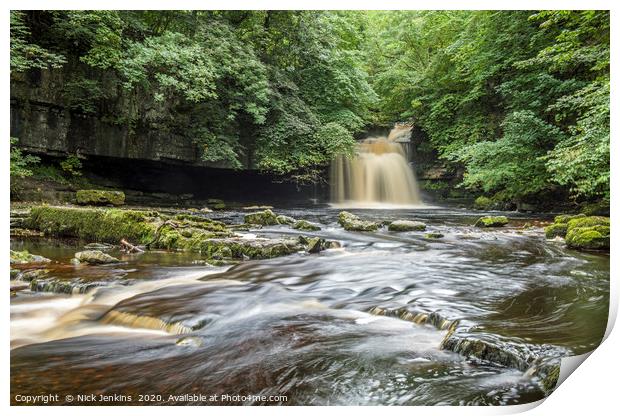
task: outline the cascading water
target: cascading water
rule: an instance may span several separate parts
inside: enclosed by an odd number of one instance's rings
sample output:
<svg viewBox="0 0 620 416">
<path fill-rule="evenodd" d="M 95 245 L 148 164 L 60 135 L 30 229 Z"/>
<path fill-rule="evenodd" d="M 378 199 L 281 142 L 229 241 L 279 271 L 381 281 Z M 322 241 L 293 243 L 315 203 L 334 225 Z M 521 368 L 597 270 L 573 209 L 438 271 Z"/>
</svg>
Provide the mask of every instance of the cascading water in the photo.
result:
<svg viewBox="0 0 620 416">
<path fill-rule="evenodd" d="M 408 164 L 405 150 L 400 141 L 410 134 L 411 126 L 396 125 L 387 137 L 374 137 L 368 138 L 358 144 L 356 151 L 356 155 L 352 158 L 341 156 L 333 160 L 331 168 L 331 202 L 339 206 L 362 207 L 371 207 L 377 205 L 394 205 L 399 206 L 422 205 L 417 184 L 414 173 Z"/>
</svg>

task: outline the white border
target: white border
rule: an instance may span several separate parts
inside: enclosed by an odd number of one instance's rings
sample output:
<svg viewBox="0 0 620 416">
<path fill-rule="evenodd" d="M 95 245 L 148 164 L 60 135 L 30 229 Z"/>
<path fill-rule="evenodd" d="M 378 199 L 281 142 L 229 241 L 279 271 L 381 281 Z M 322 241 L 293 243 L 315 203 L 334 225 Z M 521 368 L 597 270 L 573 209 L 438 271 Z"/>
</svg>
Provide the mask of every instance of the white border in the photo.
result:
<svg viewBox="0 0 620 416">
<path fill-rule="evenodd" d="M 291 2 L 258 0 L 253 1 L 225 0 L 197 1 L 127 0 L 87 1 L 67 0 L 47 1 L 24 0 L 3 2 L 4 8 L 0 11 L 3 24 L 1 30 L 4 49 L 2 70 L 3 76 L 2 88 L 4 109 L 2 126 L 8 139 L 10 122 L 9 103 L 9 9 L 229 9 L 342 9 L 375 10 L 420 9 L 430 10 L 443 9 L 504 9 L 612 9 L 612 15 L 612 78 L 612 138 L 618 130 L 616 90 L 618 45 L 618 11 L 617 2 L 594 0 L 587 1 L 563 0 L 530 1 L 494 0 L 435 0 L 426 2 L 397 0 L 367 1 L 363 0 L 333 1 L 320 0 Z M 291 412 L 309 415 L 318 413 L 339 414 L 343 412 L 374 416 L 376 412 L 406 415 L 416 414 L 433 415 L 459 414 L 468 415 L 516 413 L 530 409 L 529 414 L 536 415 L 590 413 L 606 414 L 618 404 L 614 401 L 617 396 L 618 354 L 620 343 L 617 330 L 611 331 L 617 314 L 618 306 L 618 260 L 615 256 L 619 242 L 615 227 L 612 232 L 610 311 L 611 315 L 603 344 L 543 403 L 517 406 L 497 407 L 384 407 L 380 409 L 373 407 L 310 407 L 278 408 L 274 407 L 256 408 L 232 407 L 203 409 L 199 407 L 186 407 L 181 412 L 197 414 L 211 413 L 222 414 L 240 414 L 250 411 L 254 414 L 279 414 Z M 5 301 L 2 305 L 3 315 L 1 321 L 3 338 L 5 347 L 2 351 L 3 376 L 2 381 L 4 404 L 10 414 L 45 414 L 81 415 L 85 414 L 109 416 L 110 412 L 162 414 L 168 414 L 174 410 L 167 407 L 132 408 L 78 407 L 41 407 L 37 408 L 9 407 L 9 297 L 5 290 Z M 8 258 L 9 212 L 9 143 L 5 140 L 0 164 L 6 170 L 1 177 L 3 190 L 2 197 L 5 222 L 1 222 L 0 231 L 5 237 L 2 241 L 3 270 L 8 270 L 9 264 Z M 614 224 L 618 214 L 617 201 L 617 184 L 618 170 L 612 162 L 612 216 Z M 612 139 L 611 155 L 613 161 L 617 152 L 617 139 Z"/>
</svg>

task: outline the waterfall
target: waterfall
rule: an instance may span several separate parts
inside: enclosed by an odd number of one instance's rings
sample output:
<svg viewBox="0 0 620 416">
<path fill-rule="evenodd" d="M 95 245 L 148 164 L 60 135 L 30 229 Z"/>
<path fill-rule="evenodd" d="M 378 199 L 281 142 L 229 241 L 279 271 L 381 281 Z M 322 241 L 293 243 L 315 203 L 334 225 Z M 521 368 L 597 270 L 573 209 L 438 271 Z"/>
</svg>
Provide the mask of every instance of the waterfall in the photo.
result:
<svg viewBox="0 0 620 416">
<path fill-rule="evenodd" d="M 378 205 L 421 205 L 418 187 L 414 173 L 408 164 L 405 149 L 401 143 L 408 143 L 411 130 L 411 126 L 397 125 L 391 131 L 387 137 L 374 137 L 368 138 L 358 143 L 355 156 L 351 158 L 343 156 L 338 157 L 332 162 L 330 179 L 331 195 L 331 202 L 339 206 L 360 207 L 372 207 Z"/>
</svg>

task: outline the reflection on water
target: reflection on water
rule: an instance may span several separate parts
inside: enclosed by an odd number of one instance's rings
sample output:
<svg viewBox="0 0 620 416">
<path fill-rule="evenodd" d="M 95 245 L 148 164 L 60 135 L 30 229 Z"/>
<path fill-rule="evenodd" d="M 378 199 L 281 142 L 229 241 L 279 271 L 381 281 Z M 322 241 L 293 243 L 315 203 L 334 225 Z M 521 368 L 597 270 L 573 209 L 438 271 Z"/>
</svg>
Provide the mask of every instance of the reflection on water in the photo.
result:
<svg viewBox="0 0 620 416">
<path fill-rule="evenodd" d="M 538 382 L 517 366 L 470 358 L 439 347 L 448 329 L 406 317 L 435 315 L 459 323 L 455 337 L 480 340 L 504 353 L 561 356 L 584 353 L 596 347 L 605 331 L 608 307 L 609 256 L 577 253 L 545 239 L 540 229 L 514 227 L 492 231 L 474 229 L 472 212 L 443 210 L 358 212 L 377 219 L 408 218 L 424 220 L 431 230 L 446 235 L 442 240 L 427 240 L 422 233 L 349 233 L 335 224 L 336 210 L 283 210 L 288 215 L 323 223 L 316 235 L 341 241 L 344 247 L 315 255 L 301 254 L 269 260 L 244 262 L 225 269 L 194 265 L 195 255 L 153 253 L 128 258 L 120 265 L 61 270 L 57 277 L 70 280 L 89 274 L 106 283 L 83 294 L 23 293 L 11 300 L 12 367 L 12 391 L 35 392 L 43 386 L 59 393 L 91 392 L 102 393 L 225 394 L 287 395 L 289 404 L 508 404 L 529 402 L 544 397 Z M 31 250 L 66 263 L 76 247 L 57 247 L 46 243 Z M 278 226 L 254 231 L 258 234 L 295 234 L 290 228 Z M 400 311 L 392 317 L 370 313 L 373 308 Z M 239 213 L 220 214 L 230 221 L 239 221 Z"/>
</svg>

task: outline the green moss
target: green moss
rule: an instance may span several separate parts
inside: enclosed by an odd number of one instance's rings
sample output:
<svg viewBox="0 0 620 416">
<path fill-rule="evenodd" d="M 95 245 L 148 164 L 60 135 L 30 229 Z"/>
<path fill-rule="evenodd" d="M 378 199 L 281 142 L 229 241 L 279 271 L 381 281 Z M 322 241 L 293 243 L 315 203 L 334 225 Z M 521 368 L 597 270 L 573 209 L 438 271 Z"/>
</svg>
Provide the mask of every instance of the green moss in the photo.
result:
<svg viewBox="0 0 620 416">
<path fill-rule="evenodd" d="M 558 236 L 563 237 L 565 237 L 567 232 L 568 226 L 568 224 L 564 223 L 555 223 L 545 227 L 545 237 L 548 239 L 552 239 Z"/>
<path fill-rule="evenodd" d="M 474 209 L 481 210 L 487 210 L 491 209 L 494 203 L 492 199 L 485 196 L 479 196 L 474 202 Z"/>
<path fill-rule="evenodd" d="M 504 216 L 486 216 L 478 219 L 475 224 L 476 227 L 481 227 L 485 228 L 490 227 L 501 227 L 508 224 L 508 218 Z"/>
<path fill-rule="evenodd" d="M 583 214 L 563 214 L 565 215 L 560 215 L 555 217 L 554 222 L 557 224 L 567 224 L 570 220 L 574 219 L 583 218 L 586 216 Z"/>
<path fill-rule="evenodd" d="M 575 228 L 592 227 L 590 226 L 603 225 L 610 226 L 610 220 L 608 217 L 596 216 L 591 216 L 589 217 L 584 217 L 572 219 L 568 221 L 568 232 Z"/>
<path fill-rule="evenodd" d="M 74 237 L 96 242 L 117 243 L 124 238 L 134 243 L 143 244 L 151 240 L 157 227 L 161 221 L 157 213 L 144 211 L 123 210 L 119 209 L 91 208 L 56 207 L 40 206 L 33 207 L 27 220 L 28 227 L 43 231 L 46 235 L 62 237 Z"/>
<path fill-rule="evenodd" d="M 345 230 L 350 231 L 376 231 L 378 227 L 377 223 L 370 221 L 363 221 L 357 216 L 353 214 L 346 211 L 341 211 L 338 216 L 338 222 Z"/>
<path fill-rule="evenodd" d="M 596 226 L 587 227 L 573 228 L 568 231 L 566 237 L 566 243 L 568 247 L 572 248 L 590 250 L 609 249 L 610 245 L 610 227 L 603 225 L 594 225 Z"/>
<path fill-rule="evenodd" d="M 439 239 L 444 237 L 444 234 L 437 232 L 433 232 L 425 234 L 425 237 L 429 239 Z"/>
<path fill-rule="evenodd" d="M 244 220 L 245 224 L 262 225 L 278 225 L 277 216 L 269 209 L 265 209 L 267 210 L 256 212 L 250 213 L 245 215 Z"/>
<path fill-rule="evenodd" d="M 118 191 L 92 190 L 78 190 L 76 193 L 76 200 L 79 205 L 112 205 L 117 206 L 125 204 L 125 193 Z"/>
<path fill-rule="evenodd" d="M 310 223 L 310 222 L 303 220 L 299 220 L 293 224 L 292 228 L 299 230 L 310 231 L 317 231 L 321 230 L 321 227 L 315 225 Z"/>
<path fill-rule="evenodd" d="M 22 251 L 18 251 L 10 250 L 10 264 L 15 264 L 38 263 L 46 263 L 51 261 L 44 257 L 38 255 L 34 255 L 30 253 L 26 250 Z"/>
</svg>

